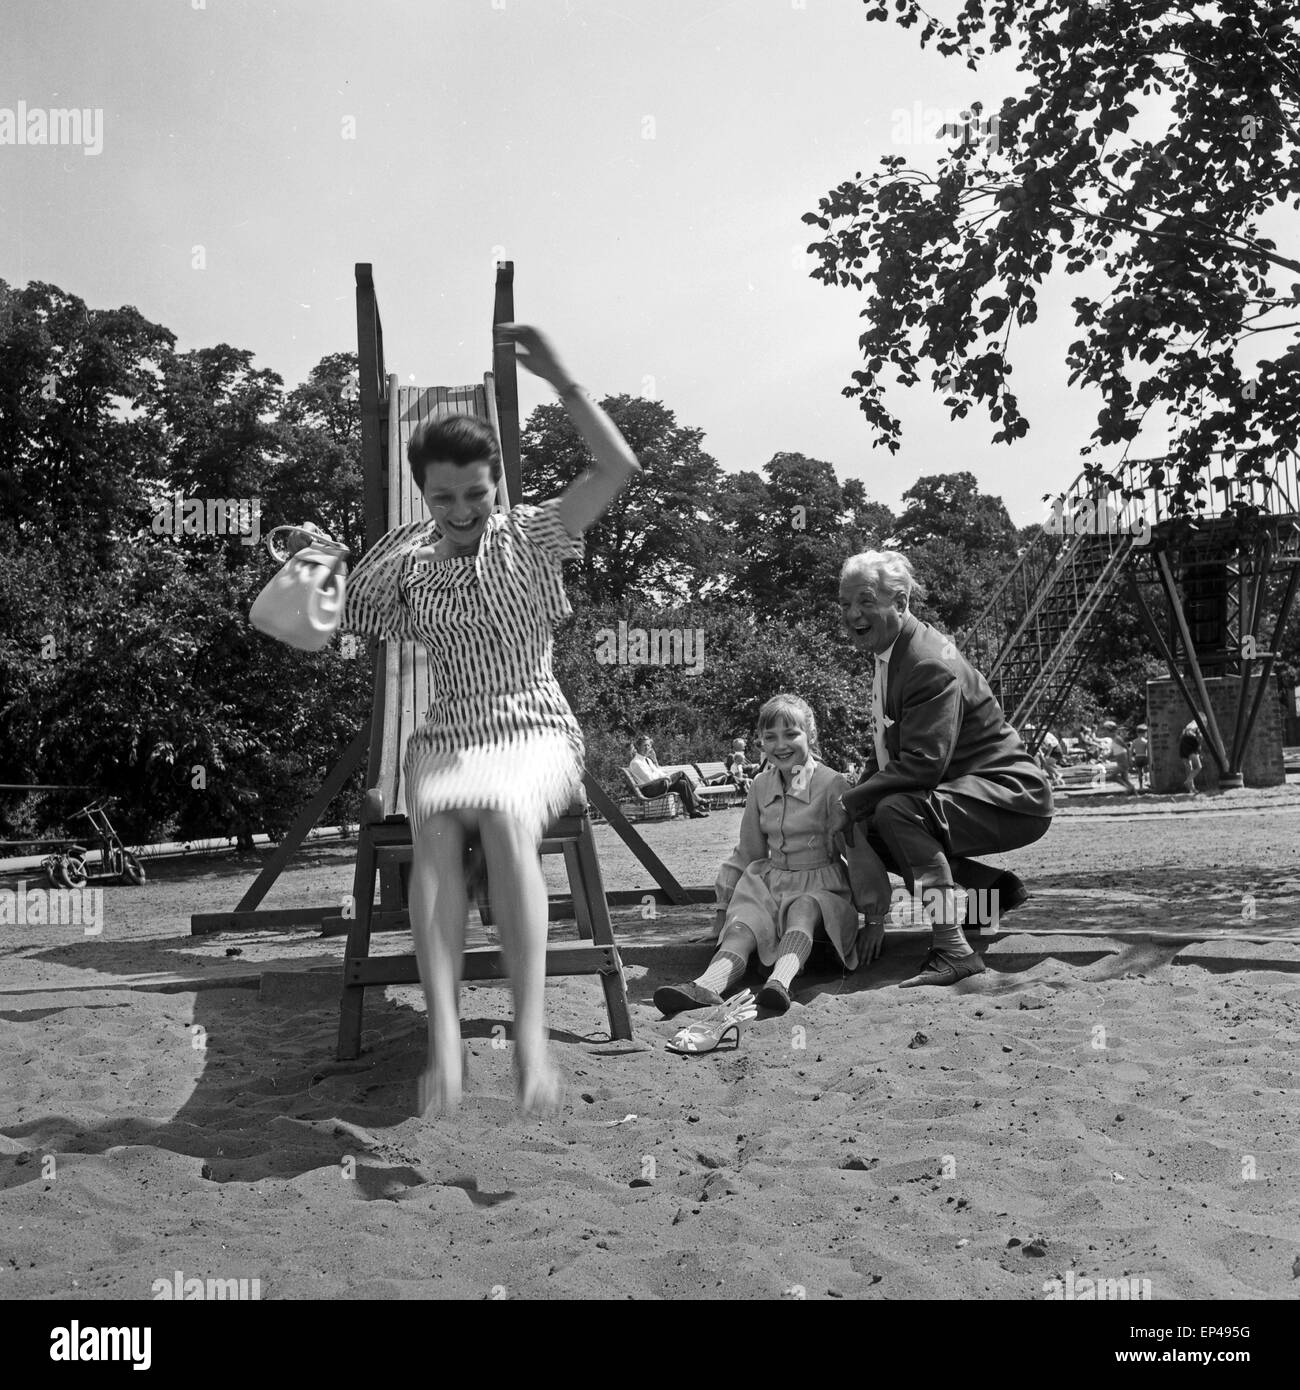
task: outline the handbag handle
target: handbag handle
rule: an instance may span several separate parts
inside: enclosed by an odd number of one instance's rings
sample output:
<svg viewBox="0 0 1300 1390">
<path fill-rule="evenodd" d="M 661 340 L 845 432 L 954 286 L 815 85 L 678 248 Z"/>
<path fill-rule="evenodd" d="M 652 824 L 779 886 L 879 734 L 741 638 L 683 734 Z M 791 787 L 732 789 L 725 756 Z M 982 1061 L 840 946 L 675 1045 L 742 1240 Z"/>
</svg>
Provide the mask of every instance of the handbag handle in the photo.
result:
<svg viewBox="0 0 1300 1390">
<path fill-rule="evenodd" d="M 282 524 L 271 529 L 264 538 L 269 554 L 283 566 L 295 553 L 308 548 L 324 554 L 337 554 L 342 558 L 350 558 L 349 548 L 334 540 L 310 522 L 299 525 Z M 287 538 L 282 546 L 276 539 L 282 534 Z M 331 576 L 337 567 L 337 563 L 331 570 Z M 292 543 L 298 537 L 298 544 Z"/>
</svg>

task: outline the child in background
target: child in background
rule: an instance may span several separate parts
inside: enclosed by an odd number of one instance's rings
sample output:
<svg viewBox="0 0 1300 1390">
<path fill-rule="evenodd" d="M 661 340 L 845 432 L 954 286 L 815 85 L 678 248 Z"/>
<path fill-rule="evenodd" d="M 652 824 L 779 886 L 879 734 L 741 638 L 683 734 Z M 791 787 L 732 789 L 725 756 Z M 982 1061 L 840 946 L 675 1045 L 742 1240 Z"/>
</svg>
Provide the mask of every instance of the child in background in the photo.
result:
<svg viewBox="0 0 1300 1390">
<path fill-rule="evenodd" d="M 1184 793 L 1194 796 L 1198 794 L 1194 780 L 1202 767 L 1200 752 L 1200 738 L 1197 724 L 1194 719 L 1185 726 L 1179 741 L 1178 753 L 1182 763 L 1185 776 Z"/>
<path fill-rule="evenodd" d="M 757 1000 L 760 1005 L 780 1014 L 789 1009 L 791 985 L 809 956 L 815 935 L 829 938 L 846 969 L 855 970 L 868 951 L 867 937 L 880 937 L 883 925 L 861 933 L 838 837 L 848 822 L 840 799 L 849 786 L 844 776 L 816 761 L 817 729 L 812 709 L 796 695 L 778 694 L 764 705 L 759 716 L 759 734 L 767 766 L 752 780 L 736 849 L 720 868 L 716 884 L 720 933 L 717 951 L 706 970 L 695 981 L 658 988 L 653 1000 L 665 1015 L 723 1003 L 723 995 L 739 983 L 754 952 L 773 969 Z"/>
<path fill-rule="evenodd" d="M 1149 765 L 1149 743 L 1147 735 L 1148 726 L 1144 724 L 1138 724 L 1136 736 L 1131 745 L 1132 765 L 1137 777 L 1139 791 L 1144 791 L 1146 771 Z"/>
<path fill-rule="evenodd" d="M 1078 736 L 1079 741 L 1085 751 L 1086 759 L 1093 767 L 1093 780 L 1091 784 L 1094 788 L 1101 788 L 1105 784 L 1107 772 L 1105 757 L 1109 747 L 1109 743 L 1103 743 L 1094 732 L 1092 725 L 1083 725 L 1080 729 Z"/>
<path fill-rule="evenodd" d="M 747 794 L 752 779 L 757 770 L 757 765 L 748 762 L 746 752 L 746 742 L 742 737 L 733 741 L 732 750 L 725 760 L 725 765 L 732 781 L 741 793 Z"/>
<path fill-rule="evenodd" d="M 1059 771 L 1059 764 L 1064 760 L 1060 742 L 1049 728 L 1044 733 L 1040 742 L 1036 760 L 1040 768 L 1046 773 L 1053 788 L 1060 788 L 1064 786 L 1064 780 Z M 1026 735 L 1031 731 L 1027 728 Z"/>
<path fill-rule="evenodd" d="M 1130 755 L 1128 747 L 1115 721 L 1106 721 L 1102 726 L 1102 734 L 1106 744 L 1106 752 L 1115 764 L 1117 778 L 1130 794 L 1136 794 L 1136 790 L 1129 776 L 1130 766 Z"/>
</svg>

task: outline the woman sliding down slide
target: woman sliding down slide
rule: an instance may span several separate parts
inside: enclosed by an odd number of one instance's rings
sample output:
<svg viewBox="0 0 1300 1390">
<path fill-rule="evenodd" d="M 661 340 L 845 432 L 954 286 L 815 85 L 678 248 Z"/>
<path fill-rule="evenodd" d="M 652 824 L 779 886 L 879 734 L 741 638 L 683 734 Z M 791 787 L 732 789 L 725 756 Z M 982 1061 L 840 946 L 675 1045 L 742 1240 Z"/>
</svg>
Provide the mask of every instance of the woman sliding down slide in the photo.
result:
<svg viewBox="0 0 1300 1390">
<path fill-rule="evenodd" d="M 501 460 L 495 433 L 477 418 L 446 414 L 421 423 L 410 440 L 407 459 L 433 519 L 390 530 L 363 558 L 347 586 L 342 629 L 427 646 L 435 687 L 427 719 L 409 738 L 402 767 L 413 848 L 409 914 L 428 1011 L 428 1055 L 418 1088 L 421 1114 L 453 1114 L 461 1098 L 464 1077 L 458 1002 L 468 905 L 463 863 L 468 838 L 480 840 L 512 986 L 515 1020 L 514 1065 L 519 1106 L 526 1115 L 552 1114 L 562 1104 L 562 1081 L 548 1053 L 543 1000 L 549 904 L 538 853 L 547 822 L 570 804 L 581 785 L 584 748 L 581 731 L 552 672 L 553 627 L 572 612 L 562 583 L 561 562 L 583 555 L 582 537 L 640 466 L 615 425 L 563 369 L 550 343 L 533 327 L 500 324 L 497 333 L 517 346 L 523 366 L 555 387 L 595 464 L 559 497 L 494 514 Z"/>
</svg>

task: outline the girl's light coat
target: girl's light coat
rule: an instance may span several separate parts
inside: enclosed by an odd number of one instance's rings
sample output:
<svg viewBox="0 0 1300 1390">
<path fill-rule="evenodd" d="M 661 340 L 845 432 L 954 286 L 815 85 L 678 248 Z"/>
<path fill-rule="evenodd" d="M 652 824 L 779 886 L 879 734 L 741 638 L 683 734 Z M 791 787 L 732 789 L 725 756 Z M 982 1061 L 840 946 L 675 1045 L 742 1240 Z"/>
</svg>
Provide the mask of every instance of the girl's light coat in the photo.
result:
<svg viewBox="0 0 1300 1390">
<path fill-rule="evenodd" d="M 789 908 L 801 897 L 811 896 L 820 907 L 823 925 L 846 968 L 853 971 L 859 963 L 859 916 L 852 900 L 842 836 L 847 820 L 839 801 L 849 785 L 843 775 L 811 759 L 809 775 L 796 777 L 786 789 L 776 768 L 766 768 L 755 777 L 749 789 L 737 847 L 721 867 L 715 884 L 719 906 L 727 910 L 723 930 L 737 923 L 747 926 L 757 938 L 759 959 L 769 965 L 776 962 Z"/>
</svg>

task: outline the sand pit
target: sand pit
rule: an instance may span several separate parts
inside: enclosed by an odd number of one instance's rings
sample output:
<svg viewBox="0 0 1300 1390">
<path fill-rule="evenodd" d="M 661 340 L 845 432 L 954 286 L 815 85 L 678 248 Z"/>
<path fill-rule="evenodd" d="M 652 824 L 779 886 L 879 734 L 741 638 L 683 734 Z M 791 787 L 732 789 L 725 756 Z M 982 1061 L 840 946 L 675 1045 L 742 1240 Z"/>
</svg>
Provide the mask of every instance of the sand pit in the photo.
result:
<svg viewBox="0 0 1300 1390">
<path fill-rule="evenodd" d="M 0 1037 L 0 1293 L 12 1298 L 151 1298 L 157 1281 L 256 1278 L 260 1298 L 1042 1298 L 1062 1276 L 1149 1280 L 1152 1299 L 1292 1298 L 1300 1234 L 1299 1098 L 1292 1062 L 1300 1034 L 1300 797 L 1281 793 L 1263 801 L 1218 799 L 1186 814 L 1100 803 L 1062 815 L 1045 841 L 1006 858 L 1035 892 L 988 949 L 989 972 L 948 991 L 894 989 L 924 950 L 920 935 L 893 932 L 885 961 L 854 976 L 801 976 L 791 1013 L 747 1025 L 737 1050 L 688 1059 L 662 1049 L 674 1029 L 649 1002 L 654 987 L 705 958 L 708 914 L 620 914 L 638 1043 L 609 1044 L 598 985 L 582 978 L 551 981 L 546 990 L 557 1055 L 570 1083 L 569 1105 L 556 1121 L 517 1121 L 509 1086 L 509 994 L 497 987 L 467 987 L 462 1005 L 472 1062 L 466 1103 L 456 1120 L 427 1123 L 410 1116 L 423 1037 L 422 996 L 412 987 L 370 993 L 362 1058 L 336 1064 L 332 976 L 306 976 L 297 991 L 259 993 L 260 972 L 334 966 L 342 946 L 308 931 L 189 937 L 188 913 L 235 903 L 254 861 L 158 866 L 147 889 L 106 889 L 104 934 L 91 940 L 70 927 L 6 927 Z M 646 828 L 684 883 L 710 881 L 736 825 L 721 813 L 704 825 Z M 275 905 L 338 901 L 351 885 L 348 850 L 315 850 L 276 887 Z M 608 886 L 644 883 L 600 832 Z"/>
</svg>

